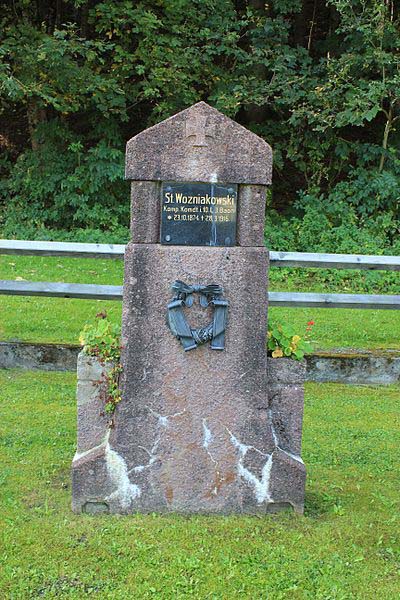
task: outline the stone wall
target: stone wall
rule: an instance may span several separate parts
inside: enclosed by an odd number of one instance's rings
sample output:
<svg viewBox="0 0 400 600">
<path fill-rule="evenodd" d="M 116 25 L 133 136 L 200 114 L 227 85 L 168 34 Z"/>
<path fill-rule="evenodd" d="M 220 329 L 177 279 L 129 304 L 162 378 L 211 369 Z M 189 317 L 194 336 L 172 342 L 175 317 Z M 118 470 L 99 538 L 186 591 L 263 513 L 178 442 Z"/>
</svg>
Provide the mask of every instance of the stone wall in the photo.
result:
<svg viewBox="0 0 400 600">
<path fill-rule="evenodd" d="M 306 381 L 380 385 L 387 385 L 400 383 L 400 352 L 395 350 L 372 351 L 368 350 L 338 350 L 325 351 L 305 356 L 306 368 Z M 21 368 L 22 369 L 52 371 L 76 371 L 78 354 L 81 350 L 81 346 L 57 344 L 39 344 L 19 342 L 0 342 L 0 368 L 5 369 Z"/>
</svg>

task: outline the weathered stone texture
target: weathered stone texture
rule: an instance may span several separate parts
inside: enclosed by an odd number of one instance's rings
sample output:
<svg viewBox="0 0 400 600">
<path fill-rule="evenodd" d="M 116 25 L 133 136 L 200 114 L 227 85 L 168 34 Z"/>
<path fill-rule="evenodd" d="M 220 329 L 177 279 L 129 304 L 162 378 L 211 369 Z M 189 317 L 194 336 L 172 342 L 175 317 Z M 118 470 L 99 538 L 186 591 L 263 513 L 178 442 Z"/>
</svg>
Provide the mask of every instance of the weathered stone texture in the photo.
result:
<svg viewBox="0 0 400 600">
<path fill-rule="evenodd" d="M 236 477 L 238 461 L 242 460 L 240 444 L 254 445 L 264 454 L 273 447 L 272 436 L 255 420 L 254 407 L 267 418 L 267 399 L 265 395 L 265 354 L 263 350 L 265 335 L 267 253 L 265 249 L 211 248 L 146 247 L 129 244 L 126 255 L 123 326 L 124 366 L 124 398 L 117 416 L 115 437 L 110 438 L 115 450 L 126 459 L 128 470 L 136 469 L 134 480 L 142 494 L 135 502 L 139 510 L 172 510 L 180 512 L 230 512 L 243 510 L 245 501 L 241 489 L 247 494 L 247 489 Z M 221 283 L 230 302 L 226 340 L 226 349 L 222 352 L 211 351 L 208 344 L 186 354 L 165 324 L 167 306 L 171 296 L 170 286 L 176 278 L 191 283 Z M 196 306 L 186 312 L 192 327 L 210 321 L 210 314 Z M 243 460 L 259 459 L 260 453 L 249 449 Z M 255 271 L 261 274 L 256 284 L 253 276 Z"/>
<path fill-rule="evenodd" d="M 272 480 L 271 493 L 276 503 L 287 503 L 289 497 L 291 504 L 301 513 L 304 505 L 306 471 L 301 456 L 302 426 L 304 399 L 305 361 L 300 362 L 283 358 L 279 359 L 267 358 L 267 374 L 269 401 L 269 412 L 276 449 L 276 457 L 272 474 Z"/>
<path fill-rule="evenodd" d="M 155 244 L 160 242 L 160 202 L 161 184 L 156 181 L 131 181 L 131 239 L 133 243 L 148 244 Z"/>
<path fill-rule="evenodd" d="M 117 411 L 115 428 L 101 449 L 104 466 L 96 455 L 94 474 L 90 461 L 80 465 L 80 480 L 86 486 L 81 501 L 88 496 L 99 503 L 97 477 L 108 477 L 102 498 L 110 511 L 120 513 L 161 511 L 217 513 L 245 512 L 261 513 L 289 505 L 302 512 L 305 471 L 301 459 L 290 452 L 273 427 L 273 413 L 267 399 L 267 366 L 265 347 L 267 301 L 266 296 L 267 251 L 263 248 L 185 248 L 129 244 L 126 254 L 125 295 L 123 323 L 124 367 L 123 399 Z M 211 351 L 208 344 L 186 354 L 167 328 L 165 321 L 167 304 L 171 296 L 170 286 L 176 277 L 189 283 L 219 281 L 230 303 L 225 351 Z M 194 327 L 210 318 L 202 309 L 193 306 L 188 312 L 188 320 Z M 286 424 L 291 419 L 285 414 Z"/>
<path fill-rule="evenodd" d="M 237 225 L 237 242 L 239 246 L 243 246 L 264 247 L 265 205 L 266 199 L 266 186 L 244 185 L 239 185 L 239 211 Z"/>
<path fill-rule="evenodd" d="M 104 400 L 107 387 L 106 376 L 107 372 L 111 369 L 111 365 L 104 366 L 95 358 L 87 355 L 82 352 L 78 355 L 77 370 L 77 407 L 78 411 L 77 416 L 77 452 L 82 453 L 103 442 L 108 428 L 107 424 L 109 420 L 104 413 Z"/>
<path fill-rule="evenodd" d="M 104 423 L 97 420 L 91 432 L 86 420 L 96 420 L 95 394 L 91 395 L 88 383 L 81 382 L 82 401 L 80 410 L 81 446 L 74 460 L 74 509 L 94 513 L 107 511 L 125 514 L 134 512 L 231 513 L 264 513 L 290 506 L 299 512 L 303 511 L 305 468 L 300 456 L 302 397 L 299 372 L 284 361 L 282 375 L 273 364 L 268 375 L 266 354 L 268 253 L 263 244 L 265 186 L 271 182 L 272 151 L 266 142 L 204 103 L 201 102 L 130 139 L 127 146 L 126 177 L 139 183 L 132 185 L 132 240 L 126 248 L 123 309 L 122 399 L 114 419 L 115 427 L 105 432 Z M 238 229 L 237 246 L 225 247 L 160 245 L 159 239 L 160 200 L 159 181 L 213 182 L 239 184 Z M 215 351 L 206 344 L 186 353 L 169 330 L 166 320 L 172 285 L 178 279 L 190 285 L 220 284 L 229 303 L 225 350 Z M 193 307 L 184 309 L 191 327 L 206 326 L 212 317 L 212 308 L 202 309 L 197 302 Z M 273 395 L 268 400 L 268 381 L 272 382 Z"/>
<path fill-rule="evenodd" d="M 112 492 L 112 482 L 109 476 L 107 466 L 109 453 L 108 438 L 102 444 L 84 453 L 75 455 L 72 465 L 72 509 L 76 512 L 85 512 L 89 513 L 98 512 L 109 512 L 109 504 L 107 499 Z M 97 510 L 100 506 L 104 510 Z M 96 509 L 92 510 L 93 505 Z"/>
<path fill-rule="evenodd" d="M 281 383 L 286 385 L 291 384 L 303 384 L 306 376 L 306 365 L 305 361 L 296 361 L 283 358 L 281 359 L 274 359 L 268 360 L 267 364 L 268 380 L 275 385 Z"/>
<path fill-rule="evenodd" d="M 271 184 L 272 162 L 272 150 L 265 141 L 205 103 L 200 102 L 187 109 L 140 133 L 128 141 L 126 153 L 126 178 L 131 180 L 154 181 L 190 181 L 257 184 L 266 185 Z"/>
<path fill-rule="evenodd" d="M 21 342 L 5 341 L 7 342 L 0 342 L 0 369 L 20 368 L 32 370 L 57 371 L 76 371 L 76 366 L 77 357 L 79 350 L 77 347 L 66 344 L 36 344 Z"/>
<path fill-rule="evenodd" d="M 72 465 L 73 510 L 85 511 L 88 503 L 87 512 L 101 512 L 101 505 L 108 513 L 108 506 L 103 502 L 105 490 L 109 484 L 106 471 L 104 458 L 109 434 L 109 418 L 104 413 L 104 395 L 107 385 L 105 379 L 106 374 L 111 367 L 102 365 L 97 359 L 81 352 L 78 357 L 77 368 L 77 450 Z M 100 502 L 100 506 L 91 511 L 90 505 L 94 501 L 94 506 Z"/>
<path fill-rule="evenodd" d="M 272 422 L 278 446 L 283 450 L 295 455 L 301 455 L 302 426 L 304 399 L 305 361 L 300 362 L 283 358 L 279 359 L 269 358 L 267 362 L 269 401 Z"/>
<path fill-rule="evenodd" d="M 383 351 L 353 350 L 349 351 L 345 351 L 335 350 L 328 352 L 307 356 L 307 380 L 319 382 L 331 382 L 357 384 L 364 384 L 385 385 L 400 383 L 400 360 L 399 353 L 395 351 Z"/>
<path fill-rule="evenodd" d="M 279 448 L 275 451 L 271 477 L 271 495 L 274 501 L 277 505 L 292 506 L 298 513 L 303 513 L 304 509 L 304 503 L 306 472 L 305 465 L 300 457 L 286 452 Z"/>
</svg>

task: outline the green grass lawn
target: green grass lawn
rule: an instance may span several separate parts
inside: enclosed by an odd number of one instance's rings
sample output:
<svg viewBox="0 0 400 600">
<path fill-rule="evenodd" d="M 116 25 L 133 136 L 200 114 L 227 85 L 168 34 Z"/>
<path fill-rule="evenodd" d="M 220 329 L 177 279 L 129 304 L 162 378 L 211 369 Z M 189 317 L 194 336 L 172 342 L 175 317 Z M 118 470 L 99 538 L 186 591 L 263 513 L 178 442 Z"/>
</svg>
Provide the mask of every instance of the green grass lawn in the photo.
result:
<svg viewBox="0 0 400 600">
<path fill-rule="evenodd" d="M 26 297 L 0 296 L 0 340 L 19 340 L 24 341 L 77 343 L 79 332 L 87 321 L 92 319 L 99 310 L 106 309 L 113 320 L 121 321 L 121 303 L 117 302 Z M 301 334 L 310 318 L 315 321 L 314 334 L 317 348 L 326 349 L 339 347 L 364 348 L 400 348 L 400 316 L 398 311 L 367 310 L 272 308 L 269 313 L 271 318 L 291 322 Z M 0 256 L 0 279 L 14 279 L 21 278 L 31 281 L 54 281 L 76 283 L 87 283 L 121 285 L 123 276 L 123 261 L 109 260 Z M 323 291 L 320 285 L 312 285 L 312 278 L 309 282 L 296 280 L 292 274 L 283 279 L 281 269 L 271 269 L 271 289 L 280 291 L 291 290 Z M 352 292 L 351 288 L 332 284 L 328 291 Z"/>
<path fill-rule="evenodd" d="M 0 371 L 0 485 L 1 501 L 0 524 L 0 598 L 20 600 L 31 598 L 93 598 L 118 600 L 150 598 L 243 599 L 372 599 L 393 600 L 400 596 L 399 451 L 400 439 L 398 413 L 400 387 L 358 387 L 333 384 L 309 384 L 306 388 L 303 456 L 308 470 L 305 517 L 286 513 L 261 517 L 196 517 L 140 515 L 130 517 L 75 515 L 70 512 L 71 487 L 69 471 L 75 445 L 75 378 L 72 374 L 17 371 Z"/>
</svg>

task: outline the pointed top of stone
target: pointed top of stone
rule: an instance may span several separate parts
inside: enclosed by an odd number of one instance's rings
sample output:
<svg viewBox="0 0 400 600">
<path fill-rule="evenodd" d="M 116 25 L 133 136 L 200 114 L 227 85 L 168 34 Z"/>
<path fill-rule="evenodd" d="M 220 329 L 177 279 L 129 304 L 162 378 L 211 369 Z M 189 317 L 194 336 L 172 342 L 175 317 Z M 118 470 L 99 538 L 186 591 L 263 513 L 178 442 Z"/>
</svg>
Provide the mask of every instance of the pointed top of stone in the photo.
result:
<svg viewBox="0 0 400 600">
<path fill-rule="evenodd" d="M 272 149 L 264 140 L 207 104 L 201 101 L 140 133 L 128 141 L 126 155 L 126 178 L 131 180 L 221 182 L 267 185 L 271 183 L 272 161 Z"/>
</svg>

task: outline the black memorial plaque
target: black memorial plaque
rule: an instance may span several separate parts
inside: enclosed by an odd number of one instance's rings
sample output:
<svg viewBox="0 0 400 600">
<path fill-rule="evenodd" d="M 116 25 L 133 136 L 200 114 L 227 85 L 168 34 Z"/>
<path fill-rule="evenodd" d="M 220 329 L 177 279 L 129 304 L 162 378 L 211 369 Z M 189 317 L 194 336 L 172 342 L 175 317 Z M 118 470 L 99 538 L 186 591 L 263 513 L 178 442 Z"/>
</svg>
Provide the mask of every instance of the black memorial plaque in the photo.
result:
<svg viewBox="0 0 400 600">
<path fill-rule="evenodd" d="M 213 246 L 236 246 L 237 189 L 237 184 L 174 182 L 163 182 L 162 187 L 161 243 L 172 245 Z"/>
</svg>

